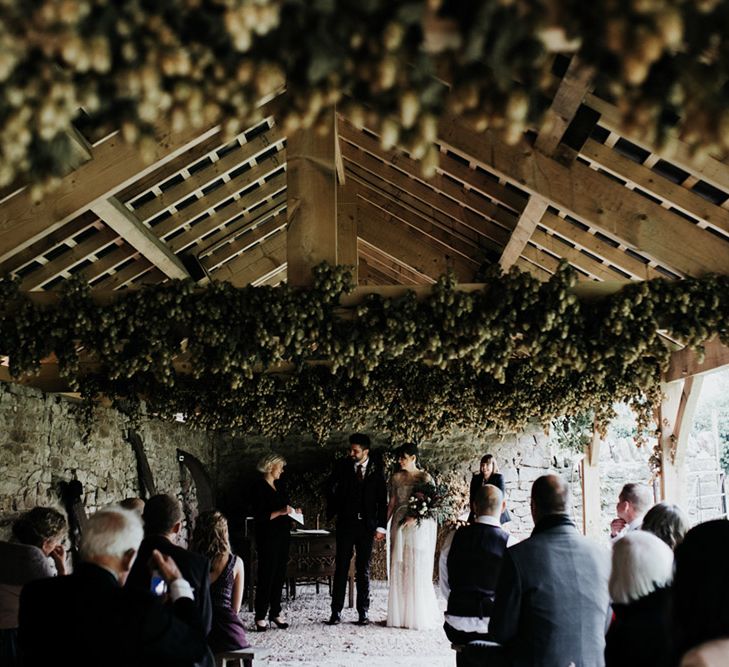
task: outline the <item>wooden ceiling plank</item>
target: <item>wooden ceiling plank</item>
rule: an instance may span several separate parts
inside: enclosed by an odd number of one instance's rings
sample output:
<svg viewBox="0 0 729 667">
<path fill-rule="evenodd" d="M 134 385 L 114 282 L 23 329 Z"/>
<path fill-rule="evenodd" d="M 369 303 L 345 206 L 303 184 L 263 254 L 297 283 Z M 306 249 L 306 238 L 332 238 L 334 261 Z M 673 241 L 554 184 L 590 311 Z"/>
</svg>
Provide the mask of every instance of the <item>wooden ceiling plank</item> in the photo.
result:
<svg viewBox="0 0 729 667">
<path fill-rule="evenodd" d="M 43 284 L 64 273 L 105 247 L 115 242 L 120 236 L 110 228 L 104 227 L 91 237 L 73 247 L 53 261 L 49 262 L 39 269 L 28 274 L 21 282 L 21 289 L 29 291 L 40 288 Z"/>
<path fill-rule="evenodd" d="M 429 219 L 455 234 L 460 234 L 476 243 L 484 243 L 499 249 L 503 247 L 509 238 L 509 234 L 504 227 L 493 223 L 491 219 L 482 216 L 437 192 L 424 187 L 420 192 L 405 190 L 373 173 L 360 168 L 356 163 L 347 161 L 348 172 L 357 182 L 372 188 L 414 212 Z M 410 183 L 406 181 L 402 185 L 409 188 Z M 501 211 L 504 213 L 511 217 L 511 212 Z"/>
<path fill-rule="evenodd" d="M 520 270 L 528 273 L 542 282 L 545 282 L 551 278 L 552 274 L 541 267 L 528 261 L 524 258 L 520 256 L 515 263 L 514 266 Z"/>
<path fill-rule="evenodd" d="M 639 130 L 627 131 L 622 126 L 620 111 L 615 106 L 593 94 L 587 94 L 585 102 L 589 107 L 601 114 L 599 125 L 610 131 L 617 136 L 616 141 L 622 136 L 647 151 L 658 154 L 661 158 L 689 173 L 697 180 L 703 180 L 723 191 L 729 193 L 729 165 L 717 158 L 710 155 L 697 156 L 695 151 L 684 141 L 674 138 L 663 147 L 658 146 L 649 139 L 641 135 Z"/>
<path fill-rule="evenodd" d="M 203 198 L 199 199 L 183 209 L 173 214 L 152 227 L 155 233 L 161 240 L 176 232 L 204 213 L 214 213 L 216 207 L 231 197 L 245 198 L 249 201 L 259 201 L 265 197 L 255 194 L 260 188 L 268 192 L 273 186 L 283 190 L 286 186 L 286 174 L 282 173 L 266 181 L 274 172 L 281 169 L 283 156 L 278 154 L 268 159 L 216 189 Z M 241 193 L 255 183 L 260 183 L 258 188 L 241 197 Z"/>
<path fill-rule="evenodd" d="M 349 124 L 343 121 L 340 125 L 340 135 L 344 141 L 342 145 L 343 154 L 347 152 L 347 144 L 351 145 L 379 160 L 396 168 L 400 171 L 432 188 L 448 194 L 447 190 L 453 191 L 453 187 L 448 188 L 443 182 L 448 180 L 441 175 L 445 173 L 466 186 L 479 192 L 490 200 L 496 200 L 516 212 L 521 211 L 526 203 L 527 197 L 517 192 L 505 188 L 487 175 L 477 171 L 447 155 L 441 155 L 439 169 L 441 173 L 427 180 L 422 177 L 422 165 L 399 150 L 382 151 L 378 139 L 355 129 Z M 456 190 L 463 189 L 456 186 Z"/>
<path fill-rule="evenodd" d="M 572 59 L 561 81 L 550 106 L 545 113 L 538 135 L 535 141 L 535 148 L 547 155 L 554 155 L 557 148 L 574 117 L 591 85 L 595 72 L 594 68 L 586 65 L 575 55 Z"/>
<path fill-rule="evenodd" d="M 269 286 L 274 287 L 282 283 L 285 283 L 287 279 L 287 264 L 285 263 L 251 283 L 256 287 L 265 286 Z"/>
<path fill-rule="evenodd" d="M 351 186 L 357 195 L 382 211 L 385 215 L 390 215 L 419 231 L 437 243 L 446 247 L 449 252 L 459 254 L 466 258 L 482 262 L 486 260 L 485 246 L 495 249 L 500 249 L 493 243 L 476 243 L 464 236 L 442 227 L 426 217 L 411 211 L 397 202 L 380 194 L 373 188 L 356 181 Z"/>
<path fill-rule="evenodd" d="M 152 268 L 153 265 L 145 257 L 138 257 L 134 261 L 113 274 L 104 278 L 94 286 L 94 290 L 104 291 L 109 290 L 117 290 L 125 286 L 136 278 Z"/>
<path fill-rule="evenodd" d="M 512 231 L 511 235 L 501 254 L 499 262 L 501 268 L 505 273 L 515 263 L 547 209 L 548 201 L 538 196 L 532 195 L 523 210 L 516 225 Z"/>
<path fill-rule="evenodd" d="M 35 259 L 44 255 L 66 241 L 93 226 L 101 226 L 96 216 L 87 212 L 63 226 L 20 251 L 12 255 L 0 265 L 0 275 L 13 273 Z"/>
<path fill-rule="evenodd" d="M 191 277 L 182 263 L 166 245 L 125 206 L 115 198 L 110 199 L 96 202 L 92 205 L 91 210 L 131 246 L 158 268 L 167 276 L 174 279 L 183 279 Z"/>
<path fill-rule="evenodd" d="M 646 280 L 665 276 L 650 266 L 614 247 L 588 231 L 583 230 L 572 223 L 548 211 L 543 216 L 540 224 L 551 231 L 573 242 L 581 248 L 595 255 L 622 270 L 633 279 Z"/>
<path fill-rule="evenodd" d="M 365 258 L 361 258 L 358 265 L 358 272 L 360 276 L 360 285 L 371 286 L 385 285 L 390 286 L 395 284 L 400 280 L 388 274 L 369 264 Z"/>
<path fill-rule="evenodd" d="M 286 262 L 286 235 L 283 231 L 266 239 L 220 267 L 211 274 L 212 279 L 229 282 L 237 287 L 242 287 L 253 282 Z"/>
<path fill-rule="evenodd" d="M 164 190 L 161 195 L 133 210 L 136 216 L 143 221 L 147 221 L 164 211 L 174 207 L 182 201 L 201 191 L 219 179 L 226 176 L 239 167 L 247 163 L 254 162 L 262 154 L 274 147 L 282 148 L 285 139 L 278 130 L 273 130 L 257 136 L 249 142 L 242 144 L 238 150 L 233 150 L 204 168 L 197 171 L 181 182 Z"/>
<path fill-rule="evenodd" d="M 282 190 L 265 201 L 264 205 L 259 207 L 260 200 L 252 204 L 246 197 L 241 198 L 215 213 L 189 229 L 168 241 L 169 247 L 176 253 L 193 243 L 197 244 L 197 248 L 186 250 L 195 254 L 200 254 L 223 238 L 249 225 L 256 219 L 264 215 L 268 215 L 286 204 L 286 191 Z M 256 210 L 251 210 L 254 205 Z"/>
<path fill-rule="evenodd" d="M 581 151 L 586 158 L 597 163 L 609 171 L 649 192 L 689 215 L 704 221 L 725 234 L 729 234 L 729 210 L 713 204 L 703 197 L 680 185 L 675 184 L 645 166 L 627 158 L 594 140 L 588 140 Z"/>
<path fill-rule="evenodd" d="M 121 245 L 96 261 L 91 265 L 85 268 L 82 272 L 88 282 L 90 282 L 100 277 L 107 272 L 113 270 L 128 259 L 138 254 L 135 250 L 127 245 L 120 238 L 119 242 Z"/>
<path fill-rule="evenodd" d="M 440 123 L 440 138 L 456 152 L 477 161 L 486 168 L 531 192 L 554 202 L 555 206 L 594 227 L 602 229 L 622 239 L 626 245 L 677 271 L 695 276 L 710 272 L 725 273 L 729 267 L 729 243 L 720 242 L 714 235 L 642 196 L 625 188 L 608 177 L 579 162 L 563 165 L 526 145 L 509 147 L 491 132 L 477 134 L 457 118 L 446 116 Z"/>
<path fill-rule="evenodd" d="M 437 248 L 420 232 L 395 220 L 361 199 L 358 208 L 358 235 L 369 243 L 386 251 L 392 256 L 396 256 L 417 271 L 435 279 L 452 269 L 460 282 L 467 282 L 472 280 L 480 265 L 457 254 L 448 255 L 445 247 Z"/>
<path fill-rule="evenodd" d="M 360 257 L 366 259 L 369 265 L 377 267 L 392 277 L 396 284 L 410 284 L 414 285 L 431 284 L 435 282 L 432 278 L 421 273 L 397 259 L 380 250 L 380 249 L 368 243 L 362 238 L 357 239 L 358 253 Z"/>
<path fill-rule="evenodd" d="M 230 242 L 221 246 L 214 252 L 199 259 L 206 271 L 211 272 L 234 257 L 244 252 L 260 241 L 286 228 L 287 221 L 285 211 L 276 215 L 272 215 Z"/>
<path fill-rule="evenodd" d="M 217 126 L 207 130 L 191 129 L 175 134 L 165 127 L 160 127 L 156 133 L 158 140 L 152 159 L 148 163 L 136 147 L 123 141 L 120 135 L 116 134 L 92 149 L 93 158 L 62 179 L 58 187 L 39 202 L 33 202 L 28 188 L 0 206 L 0 262 L 72 220 L 98 202 L 107 200 L 132 183 L 203 141 L 220 132 Z"/>
<path fill-rule="evenodd" d="M 552 274 L 558 271 L 560 264 L 560 259 L 553 256 L 547 252 L 530 244 L 523 249 L 522 256 L 523 258 Z M 592 279 L 578 272 L 578 280 L 582 281 Z"/>
</svg>

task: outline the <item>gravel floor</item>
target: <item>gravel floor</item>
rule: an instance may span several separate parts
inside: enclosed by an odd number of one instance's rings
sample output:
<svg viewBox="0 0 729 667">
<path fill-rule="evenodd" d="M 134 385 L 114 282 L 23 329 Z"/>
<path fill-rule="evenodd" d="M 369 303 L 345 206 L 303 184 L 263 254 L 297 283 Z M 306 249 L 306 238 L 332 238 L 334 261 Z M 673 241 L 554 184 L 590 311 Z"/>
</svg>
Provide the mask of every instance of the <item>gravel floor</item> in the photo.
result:
<svg viewBox="0 0 729 667">
<path fill-rule="evenodd" d="M 284 600 L 284 616 L 292 623 L 287 630 L 279 630 L 273 627 L 264 633 L 255 633 L 253 614 L 245 609 L 242 613 L 251 645 L 272 648 L 269 663 L 278 667 L 352 667 L 360 665 L 371 667 L 450 667 L 455 665 L 455 655 L 441 627 L 431 631 L 417 631 L 384 627 L 387 609 L 387 582 L 374 581 L 372 585 L 370 614 L 371 624 L 365 628 L 353 624 L 357 619 L 356 609 L 344 608 L 341 625 L 330 627 L 324 623 L 330 612 L 330 598 L 327 586 L 323 584 L 317 596 L 314 586 L 297 587 L 297 600 Z M 441 610 L 445 609 L 445 602 L 436 589 Z"/>
</svg>

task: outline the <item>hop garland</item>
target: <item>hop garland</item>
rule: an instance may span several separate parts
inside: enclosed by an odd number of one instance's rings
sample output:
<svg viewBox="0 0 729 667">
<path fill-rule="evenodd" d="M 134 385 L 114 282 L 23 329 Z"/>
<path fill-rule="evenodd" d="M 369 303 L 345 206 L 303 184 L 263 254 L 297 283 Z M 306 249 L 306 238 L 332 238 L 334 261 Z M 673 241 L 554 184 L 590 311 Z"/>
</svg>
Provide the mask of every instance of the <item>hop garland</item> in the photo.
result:
<svg viewBox="0 0 729 667">
<path fill-rule="evenodd" d="M 729 147 L 729 115 L 725 82 L 729 76 L 725 35 L 729 32 L 729 6 L 717 0 L 597 0 L 593 2 L 545 0 L 415 0 L 401 3 L 388 0 L 308 2 L 297 0 L 132 0 L 8 0 L 0 4 L 0 187 L 24 178 L 47 184 L 67 170 L 74 143 L 69 132 L 74 122 L 94 140 L 116 130 L 139 145 L 143 155 L 152 156 L 156 124 L 177 132 L 222 123 L 230 136 L 259 119 L 256 102 L 286 87 L 287 95 L 274 109 L 285 133 L 323 123 L 323 113 L 335 104 L 354 124 L 378 131 L 386 148 L 401 142 L 430 174 L 437 163 L 436 123 L 446 109 L 468 119 L 479 132 L 490 126 L 502 131 L 508 141 L 517 141 L 528 124 L 536 125 L 553 94 L 552 52 L 577 52 L 583 63 L 598 70 L 597 90 L 615 100 L 627 124 L 651 138 L 680 136 L 698 150 L 726 152 Z"/>
<path fill-rule="evenodd" d="M 670 350 L 660 339 L 658 330 L 696 349 L 714 336 L 729 344 L 729 277 L 715 276 L 677 281 L 656 280 L 628 285 L 614 295 L 594 302 L 578 301 L 571 290 L 577 278 L 567 267 L 544 283 L 516 270 L 490 273 L 482 292 L 458 292 L 452 276 L 441 277 L 429 297 L 419 302 L 411 292 L 395 299 L 370 296 L 343 318 L 339 298 L 353 287 L 347 267 L 317 267 L 314 287 L 306 291 L 285 286 L 236 289 L 222 282 L 200 289 L 190 282 L 173 282 L 119 295 L 112 303 L 97 305 L 81 278 L 67 283 L 56 306 L 39 306 L 18 291 L 18 282 L 0 279 L 0 339 L 14 377 L 34 375 L 42 360 L 55 353 L 63 377 L 89 400 L 102 394 L 134 413 L 144 399 L 149 413 L 172 420 L 180 412 L 192 426 L 280 436 L 308 431 L 323 441 L 332 430 L 369 425 L 406 439 L 423 440 L 458 427 L 480 432 L 522 429 L 531 418 L 546 423 L 557 417 L 591 410 L 602 427 L 611 419 L 613 402 L 628 402 L 638 414 L 638 433 L 648 428 L 661 397 L 660 379 L 670 360 Z M 294 364 L 291 373 L 276 372 L 280 361 Z"/>
</svg>

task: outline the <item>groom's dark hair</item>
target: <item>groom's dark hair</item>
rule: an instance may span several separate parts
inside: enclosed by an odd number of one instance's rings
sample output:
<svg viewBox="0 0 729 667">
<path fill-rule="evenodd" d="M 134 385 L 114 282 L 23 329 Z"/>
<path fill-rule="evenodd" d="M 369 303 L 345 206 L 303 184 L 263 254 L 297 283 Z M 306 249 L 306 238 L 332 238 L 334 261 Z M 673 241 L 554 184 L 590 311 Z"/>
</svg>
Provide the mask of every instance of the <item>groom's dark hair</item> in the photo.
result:
<svg viewBox="0 0 729 667">
<path fill-rule="evenodd" d="M 353 445 L 361 445 L 362 449 L 369 450 L 371 442 L 369 436 L 365 434 L 361 433 L 354 433 L 349 436 L 349 443 Z"/>
</svg>

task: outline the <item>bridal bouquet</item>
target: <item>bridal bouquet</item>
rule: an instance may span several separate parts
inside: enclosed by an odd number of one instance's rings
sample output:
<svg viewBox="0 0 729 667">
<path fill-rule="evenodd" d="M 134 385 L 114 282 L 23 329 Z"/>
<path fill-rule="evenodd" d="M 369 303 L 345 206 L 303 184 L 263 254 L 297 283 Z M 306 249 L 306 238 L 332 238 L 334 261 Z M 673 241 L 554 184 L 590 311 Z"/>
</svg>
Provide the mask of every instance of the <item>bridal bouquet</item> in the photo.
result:
<svg viewBox="0 0 729 667">
<path fill-rule="evenodd" d="M 441 517 L 441 506 L 443 499 L 442 489 L 439 489 L 434 483 L 422 483 L 414 486 L 404 514 L 399 525 L 404 525 L 409 518 L 415 519 L 416 524 L 419 526 L 424 519 L 434 519 L 439 520 Z"/>
</svg>

